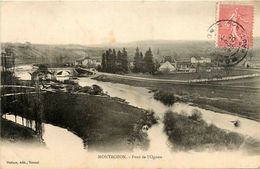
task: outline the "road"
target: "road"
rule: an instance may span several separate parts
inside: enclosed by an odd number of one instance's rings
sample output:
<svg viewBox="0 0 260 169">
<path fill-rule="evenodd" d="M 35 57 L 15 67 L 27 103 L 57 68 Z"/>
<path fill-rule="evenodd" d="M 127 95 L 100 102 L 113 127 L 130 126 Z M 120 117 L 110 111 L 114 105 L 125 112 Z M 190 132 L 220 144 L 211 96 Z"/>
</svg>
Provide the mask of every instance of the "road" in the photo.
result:
<svg viewBox="0 0 260 169">
<path fill-rule="evenodd" d="M 126 79 L 140 80 L 149 81 L 165 82 L 183 83 L 188 83 L 188 81 L 186 80 L 181 80 L 165 79 L 150 78 L 142 77 L 133 76 L 125 75 L 121 75 L 109 73 L 101 72 L 96 72 L 96 76 L 103 75 L 115 77 L 118 77 Z"/>
<path fill-rule="evenodd" d="M 5 94 L 0 97 L 4 97 L 13 96 L 22 95 L 32 94 L 36 94 L 39 92 L 25 92 L 27 93 L 21 92 L 23 93 L 15 93 Z"/>
</svg>

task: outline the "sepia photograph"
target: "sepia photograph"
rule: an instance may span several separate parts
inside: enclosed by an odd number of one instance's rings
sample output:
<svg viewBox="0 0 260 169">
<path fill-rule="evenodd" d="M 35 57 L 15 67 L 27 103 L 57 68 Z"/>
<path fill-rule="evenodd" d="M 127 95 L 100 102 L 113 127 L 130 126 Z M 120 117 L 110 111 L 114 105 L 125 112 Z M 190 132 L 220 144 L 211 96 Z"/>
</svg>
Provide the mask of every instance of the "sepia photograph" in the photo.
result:
<svg viewBox="0 0 260 169">
<path fill-rule="evenodd" d="M 50 1 L 12 1 L 2 0 L 0 4 L 1 81 L 0 90 L 1 99 L 0 126 L 0 169 L 82 169 L 117 168 L 121 169 L 182 168 L 260 168 L 260 162 L 260 1 L 145 1 L 74 1 L 70 0 Z"/>
</svg>

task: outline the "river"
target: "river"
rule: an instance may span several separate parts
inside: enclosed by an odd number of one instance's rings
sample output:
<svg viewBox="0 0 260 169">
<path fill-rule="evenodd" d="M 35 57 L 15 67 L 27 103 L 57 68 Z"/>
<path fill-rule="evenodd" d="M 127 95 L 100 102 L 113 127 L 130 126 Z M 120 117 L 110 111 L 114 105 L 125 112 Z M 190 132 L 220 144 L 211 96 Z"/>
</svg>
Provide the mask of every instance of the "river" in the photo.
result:
<svg viewBox="0 0 260 169">
<path fill-rule="evenodd" d="M 97 81 L 89 78 L 81 78 L 78 83 L 82 86 L 96 84 L 102 87 L 110 96 L 114 97 L 118 97 L 126 100 L 129 104 L 140 108 L 147 109 L 151 109 L 155 111 L 156 115 L 162 119 L 165 112 L 170 109 L 174 112 L 179 113 L 185 112 L 186 114 L 190 114 L 193 109 L 198 109 L 202 114 L 203 119 L 208 123 L 211 123 L 215 125 L 220 128 L 239 133 L 245 135 L 250 136 L 259 140 L 260 140 L 260 131 L 255 129 L 260 128 L 260 123 L 253 120 L 251 120 L 232 115 L 215 112 L 208 110 L 203 109 L 195 106 L 193 106 L 187 103 L 175 103 L 173 106 L 169 107 L 154 99 L 153 98 L 153 93 L 149 92 L 149 90 L 145 88 L 141 87 L 135 87 L 123 84 L 114 83 Z M 236 127 L 230 122 L 235 120 L 239 120 L 241 123 L 241 127 Z M 160 136 L 163 137 L 163 135 Z M 162 125 L 157 125 L 160 126 Z"/>
<path fill-rule="evenodd" d="M 6 142 L 1 141 L 1 165 L 5 168 L 24 168 L 20 165 L 15 166 L 6 164 L 8 160 L 18 161 L 23 160 L 39 161 L 39 165 L 29 165 L 25 168 L 85 168 L 89 167 L 94 168 L 107 168 L 107 166 L 115 167 L 126 166 L 130 168 L 146 168 L 165 167 L 172 168 L 207 167 L 212 167 L 216 168 L 221 167 L 256 167 L 260 158 L 259 155 L 250 156 L 239 150 L 235 151 L 221 151 L 211 152 L 213 151 L 197 152 L 192 151 L 186 152 L 171 152 L 167 137 L 163 130 L 163 125 L 162 121 L 165 111 L 170 109 L 175 112 L 180 113 L 184 112 L 189 113 L 195 108 L 201 110 L 203 119 L 209 123 L 213 123 L 220 128 L 250 136 L 260 140 L 260 134 L 258 130 L 260 126 L 258 122 L 231 115 L 214 112 L 196 107 L 183 103 L 176 103 L 170 107 L 165 106 L 160 102 L 153 99 L 153 95 L 145 88 L 107 82 L 102 82 L 87 78 L 80 78 L 78 83 L 82 86 L 96 84 L 102 87 L 110 96 L 124 99 L 131 105 L 141 108 L 154 110 L 156 114 L 160 119 L 158 123 L 148 130 L 148 135 L 150 142 L 149 150 L 145 151 L 137 149 L 130 153 L 122 153 L 127 155 L 129 159 L 98 159 L 98 155 L 103 154 L 119 154 L 115 152 L 111 153 L 89 152 L 83 148 L 83 144 L 82 139 L 65 129 L 49 124 L 43 124 L 44 128 L 44 132 L 43 137 L 46 147 L 40 147 L 32 145 Z M 132 154 L 137 155 L 149 155 L 162 156 L 161 160 L 142 159 L 131 159 Z M 238 129 L 229 121 L 240 120 L 242 125 Z M 13 116 L 8 116 L 8 119 L 13 120 Z M 204 159 L 211 159 L 205 163 Z"/>
</svg>

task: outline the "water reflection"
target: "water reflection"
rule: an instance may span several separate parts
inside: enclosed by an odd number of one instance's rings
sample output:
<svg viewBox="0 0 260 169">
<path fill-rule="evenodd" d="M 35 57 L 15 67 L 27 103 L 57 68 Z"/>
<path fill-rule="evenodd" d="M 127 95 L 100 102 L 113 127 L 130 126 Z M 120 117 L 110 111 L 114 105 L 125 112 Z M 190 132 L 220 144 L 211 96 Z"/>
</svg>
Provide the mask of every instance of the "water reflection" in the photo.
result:
<svg viewBox="0 0 260 169">
<path fill-rule="evenodd" d="M 26 127 L 31 128 L 31 129 L 36 131 L 36 124 L 34 120 L 29 120 L 25 118 L 22 118 L 22 117 L 9 114 L 4 114 L 3 117 L 4 118 L 8 120 L 12 121 L 16 123 Z"/>
<path fill-rule="evenodd" d="M 23 160 L 27 162 L 30 161 L 39 161 L 40 165 L 30 166 L 29 164 L 29 168 L 62 168 L 71 168 L 75 167 L 78 168 L 86 165 L 87 161 L 86 160 L 86 152 L 83 148 L 83 144 L 82 139 L 65 129 L 48 124 L 43 123 L 44 131 L 42 137 L 46 146 L 40 146 L 37 144 L 16 143 L 12 143 L 1 140 L 1 145 L 0 149 L 1 153 L 1 166 L 5 168 L 21 168 L 21 166 L 6 165 L 6 161 L 19 161 Z M 13 121 L 15 121 L 14 115 L 6 115 L 6 119 Z M 18 116 L 17 117 L 16 123 L 22 124 L 22 118 Z"/>
</svg>

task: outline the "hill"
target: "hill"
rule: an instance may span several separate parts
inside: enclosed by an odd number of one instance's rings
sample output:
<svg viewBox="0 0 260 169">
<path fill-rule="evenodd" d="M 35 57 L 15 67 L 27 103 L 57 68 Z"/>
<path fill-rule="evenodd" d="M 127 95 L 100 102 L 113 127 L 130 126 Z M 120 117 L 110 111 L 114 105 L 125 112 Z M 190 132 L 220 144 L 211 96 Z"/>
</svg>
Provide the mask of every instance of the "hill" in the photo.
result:
<svg viewBox="0 0 260 169">
<path fill-rule="evenodd" d="M 85 57 L 88 56 L 94 59 L 100 60 L 103 50 L 100 48 L 91 47 L 91 48 L 85 46 L 79 45 L 47 45 L 43 44 L 17 43 L 5 43 L 0 47 L 9 47 L 13 49 L 16 59 L 16 64 L 20 64 L 41 63 L 46 63 L 50 64 L 59 63 L 73 63 L 76 59 L 80 59 Z"/>
<path fill-rule="evenodd" d="M 73 62 L 78 59 L 88 56 L 91 58 L 101 61 L 101 57 L 103 52 L 109 48 L 114 48 L 117 50 L 122 50 L 122 48 L 126 48 L 128 52 L 129 60 L 132 61 L 137 46 L 143 53 L 151 47 L 155 60 L 156 58 L 159 62 L 163 56 L 173 56 L 179 61 L 189 61 L 191 56 L 210 56 L 210 49 L 214 48 L 214 41 L 182 41 L 160 40 L 146 40 L 144 41 L 138 41 L 126 43 L 107 44 L 103 44 L 94 46 L 87 46 L 75 44 L 57 45 L 38 44 L 22 43 L 6 43 L 2 44 L 2 47 L 9 46 L 12 48 L 15 53 L 16 59 L 16 63 L 19 64 L 37 63 L 41 62 L 46 63 L 64 63 Z M 260 38 L 254 38 L 253 50 L 250 49 L 249 56 L 252 56 L 252 60 L 257 63 L 260 63 Z"/>
<path fill-rule="evenodd" d="M 126 43 L 109 44 L 105 44 L 96 46 L 96 47 L 111 48 L 117 48 L 115 49 L 126 47 L 130 56 L 133 56 L 136 48 L 137 47 L 144 53 L 150 47 L 152 50 L 154 57 L 160 60 L 163 56 L 174 56 L 177 60 L 184 61 L 190 60 L 190 57 L 195 56 L 210 56 L 210 49 L 215 48 L 215 42 L 213 41 L 199 40 L 195 41 L 195 40 L 191 41 L 187 40 L 186 41 L 166 40 L 146 40 L 142 41 L 138 41 Z M 250 49 L 248 55 L 251 56 L 253 61 L 258 61 L 260 64 L 260 37 L 257 37 L 253 39 L 253 49 Z"/>
</svg>

